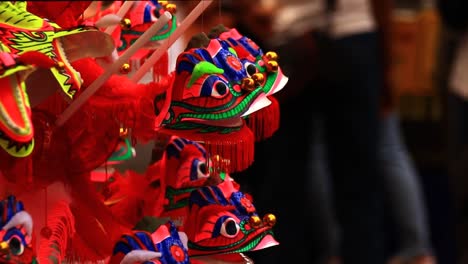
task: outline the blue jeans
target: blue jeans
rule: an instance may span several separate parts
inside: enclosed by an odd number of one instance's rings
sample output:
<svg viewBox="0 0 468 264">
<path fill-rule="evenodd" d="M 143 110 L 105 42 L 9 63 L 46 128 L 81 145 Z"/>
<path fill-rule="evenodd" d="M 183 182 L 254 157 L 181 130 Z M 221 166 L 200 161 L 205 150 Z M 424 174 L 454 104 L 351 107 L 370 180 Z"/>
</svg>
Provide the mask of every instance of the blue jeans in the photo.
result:
<svg viewBox="0 0 468 264">
<path fill-rule="evenodd" d="M 423 254 L 431 254 L 431 244 L 428 223 L 426 217 L 426 207 L 419 180 L 419 176 L 409 155 L 400 130 L 398 114 L 393 112 L 381 119 L 378 147 L 378 165 L 384 178 L 385 192 L 389 206 L 390 215 L 396 225 L 398 244 L 400 251 L 398 255 L 406 259 Z M 316 227 L 316 235 L 321 237 L 324 248 L 324 258 L 334 255 L 339 255 L 339 226 L 336 221 L 333 208 L 332 183 L 330 179 L 328 163 L 326 156 L 326 149 L 323 140 L 323 125 L 322 120 L 316 118 L 314 135 L 312 139 L 309 167 L 310 176 L 308 185 L 311 190 L 309 198 L 311 203 L 317 212 Z"/>
<path fill-rule="evenodd" d="M 431 246 L 428 222 L 426 218 L 426 206 L 419 180 L 419 175 L 409 154 L 401 135 L 399 124 L 399 119 L 397 113 L 391 113 L 383 119 L 381 125 L 379 159 L 381 169 L 384 174 L 386 192 L 388 199 L 392 215 L 398 232 L 398 240 L 400 248 L 400 254 L 404 257 L 410 257 L 418 255 L 431 253 Z"/>
</svg>

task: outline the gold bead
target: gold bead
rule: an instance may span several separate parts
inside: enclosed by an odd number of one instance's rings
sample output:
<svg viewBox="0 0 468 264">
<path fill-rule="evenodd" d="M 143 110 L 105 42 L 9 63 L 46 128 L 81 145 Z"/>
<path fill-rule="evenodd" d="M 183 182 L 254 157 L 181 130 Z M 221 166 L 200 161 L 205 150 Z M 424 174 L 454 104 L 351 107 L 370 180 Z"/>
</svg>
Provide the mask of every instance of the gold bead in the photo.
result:
<svg viewBox="0 0 468 264">
<path fill-rule="evenodd" d="M 268 60 L 270 60 L 277 61 L 278 59 L 278 54 L 276 52 L 272 51 L 268 51 L 265 55 Z"/>
<path fill-rule="evenodd" d="M 163 8 L 166 8 L 164 9 L 172 14 L 175 14 L 177 10 L 177 8 L 176 4 L 168 4 Z"/>
<path fill-rule="evenodd" d="M 213 156 L 212 161 L 217 163 L 221 161 L 221 159 L 220 155 L 217 154 Z"/>
<path fill-rule="evenodd" d="M 120 73 L 124 74 L 128 74 L 131 70 L 131 67 L 129 63 L 125 63 L 121 66 L 120 71 Z"/>
<path fill-rule="evenodd" d="M 9 246 L 8 242 L 4 241 L 3 241 L 1 242 L 0 243 L 0 253 L 4 254 L 8 254 L 9 252 Z"/>
<path fill-rule="evenodd" d="M 131 20 L 129 18 L 125 18 L 123 19 L 122 19 L 120 23 L 121 27 L 125 30 L 127 30 L 131 28 Z"/>
<path fill-rule="evenodd" d="M 260 217 L 259 217 L 256 215 L 252 216 L 251 216 L 249 220 L 250 225 L 254 228 L 258 228 L 262 225 L 262 221 L 261 221 Z"/>
<path fill-rule="evenodd" d="M 120 128 L 119 133 L 120 137 L 124 137 L 128 135 L 128 129 L 126 128 Z"/>
<path fill-rule="evenodd" d="M 256 73 L 252 75 L 252 79 L 256 82 L 257 85 L 262 85 L 265 79 L 263 74 L 261 73 Z"/>
<path fill-rule="evenodd" d="M 263 222 L 264 224 L 269 226 L 272 227 L 276 224 L 276 219 L 275 215 L 271 214 L 266 214 L 263 218 Z"/>
<path fill-rule="evenodd" d="M 161 6 L 166 7 L 168 5 L 168 1 L 158 1 L 158 2 Z"/>
<path fill-rule="evenodd" d="M 60 70 L 64 69 L 65 67 L 65 63 L 60 61 L 58 61 L 57 63 L 56 61 L 55 67 Z"/>
<path fill-rule="evenodd" d="M 241 87 L 242 89 L 247 91 L 251 91 L 255 89 L 255 81 L 251 78 L 244 78 L 241 83 Z"/>
<path fill-rule="evenodd" d="M 275 61 L 268 61 L 266 65 L 268 71 L 270 72 L 274 72 L 278 71 L 279 66 L 277 62 Z"/>
</svg>

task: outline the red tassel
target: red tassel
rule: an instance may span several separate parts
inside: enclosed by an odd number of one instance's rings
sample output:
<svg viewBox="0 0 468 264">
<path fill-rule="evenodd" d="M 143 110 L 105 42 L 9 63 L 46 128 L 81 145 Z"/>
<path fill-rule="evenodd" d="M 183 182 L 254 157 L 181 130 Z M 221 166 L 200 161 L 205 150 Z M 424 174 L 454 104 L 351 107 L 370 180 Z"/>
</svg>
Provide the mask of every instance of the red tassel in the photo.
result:
<svg viewBox="0 0 468 264">
<path fill-rule="evenodd" d="M 167 76 L 169 73 L 169 56 L 167 51 L 158 61 L 153 67 L 153 81 L 159 81 L 163 76 Z"/>
<path fill-rule="evenodd" d="M 212 133 L 202 133 L 191 131 L 161 129 L 160 131 L 164 133 L 176 135 L 184 138 L 202 143 L 209 154 L 211 156 L 219 155 L 221 158 L 230 160 L 229 165 L 227 168 L 230 173 L 243 171 L 249 167 L 254 162 L 254 146 L 255 140 L 254 135 L 250 129 L 244 124 L 240 130 L 228 134 Z"/>
<path fill-rule="evenodd" d="M 280 106 L 276 98 L 272 96 L 267 96 L 271 103 L 272 104 L 264 108 L 251 114 L 246 120 L 247 126 L 253 131 L 255 138 L 256 142 L 264 140 L 269 138 L 279 129 L 280 121 Z"/>
<path fill-rule="evenodd" d="M 119 217 L 123 221 L 124 221 L 130 226 L 134 226 L 143 216 L 143 207 L 145 199 L 145 193 L 143 190 L 151 184 L 145 176 L 129 170 L 124 174 L 122 174 L 117 171 L 112 175 L 113 181 L 107 185 L 105 194 L 106 204 L 115 217 Z"/>
<path fill-rule="evenodd" d="M 51 235 L 48 237 L 41 237 L 38 255 L 38 263 L 49 263 L 53 259 L 55 263 L 62 263 L 66 257 L 67 249 L 69 245 L 69 242 L 74 235 L 75 231 L 74 227 L 75 225 L 75 221 L 67 202 L 64 201 L 57 204 L 53 211 L 48 215 L 47 222 L 47 226 L 51 231 Z"/>
<path fill-rule="evenodd" d="M 104 205 L 101 195 L 97 193 L 89 179 L 89 175 L 67 175 L 66 183 L 70 190 L 70 194 L 72 201 L 70 208 L 76 220 L 76 227 L 77 233 L 86 245 L 82 245 L 93 250 L 93 256 L 87 256 L 97 259 L 104 258 L 111 252 L 114 245 L 122 233 L 129 231 L 131 227 L 113 215 L 109 208 Z"/>
</svg>

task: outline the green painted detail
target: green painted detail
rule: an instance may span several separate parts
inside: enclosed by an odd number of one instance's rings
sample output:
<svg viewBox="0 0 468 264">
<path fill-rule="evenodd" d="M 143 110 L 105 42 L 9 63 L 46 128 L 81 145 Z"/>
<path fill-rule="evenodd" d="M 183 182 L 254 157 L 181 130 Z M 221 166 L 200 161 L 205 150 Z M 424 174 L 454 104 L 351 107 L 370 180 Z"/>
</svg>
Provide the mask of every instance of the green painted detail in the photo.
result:
<svg viewBox="0 0 468 264">
<path fill-rule="evenodd" d="M 169 204 L 164 206 L 166 210 L 172 210 L 182 208 L 188 205 L 189 198 L 188 195 L 186 199 L 182 199 L 177 202 L 175 202 L 175 196 L 192 192 L 194 190 L 198 188 L 192 188 L 176 189 L 169 187 L 167 187 L 166 192 L 166 198 L 168 199 L 169 203 Z"/>
<path fill-rule="evenodd" d="M 247 108 L 248 104 L 250 104 L 259 94 L 263 92 L 263 90 L 261 89 L 256 89 L 250 93 L 237 105 L 233 108 L 225 112 L 219 113 L 185 113 L 181 114 L 177 117 L 176 121 L 180 121 L 183 118 L 194 118 L 208 120 L 217 120 L 226 119 L 226 117 L 233 117 L 241 115 Z"/>
<path fill-rule="evenodd" d="M 171 26 L 170 30 L 163 34 L 158 34 L 152 37 L 151 40 L 152 41 L 157 41 L 161 40 L 166 39 L 174 32 L 177 27 L 177 23 L 176 16 L 173 15 L 171 21 Z M 167 24 L 166 27 L 165 25 L 161 31 L 166 29 L 167 28 Z"/>
<path fill-rule="evenodd" d="M 261 57 L 260 55 L 256 57 L 256 63 L 257 69 L 258 69 L 260 73 L 262 73 L 266 72 L 267 68 L 266 70 L 266 67 L 262 66 L 260 66 L 259 62 L 263 60 L 262 55 Z"/>
<path fill-rule="evenodd" d="M 226 173 L 225 172 L 221 172 L 219 175 L 219 177 L 222 178 L 220 179 L 224 181 L 226 177 Z"/>
<path fill-rule="evenodd" d="M 117 149 L 116 152 L 113 153 L 109 159 L 109 161 L 123 161 L 131 159 L 133 157 L 132 154 L 132 146 L 130 141 L 129 138 L 125 138 L 124 140 L 125 144 L 125 149 L 122 151 L 124 152 L 122 155 L 120 149 Z"/>
<path fill-rule="evenodd" d="M 224 70 L 207 61 L 201 61 L 200 63 L 196 64 L 192 72 L 192 73 L 191 77 L 187 86 L 189 89 L 195 82 L 195 81 L 201 77 L 206 74 L 208 75 L 213 74 L 223 74 Z"/>
<path fill-rule="evenodd" d="M 166 128 L 176 130 L 198 130 L 199 133 L 212 133 L 217 132 L 220 134 L 227 134 L 240 130 L 240 127 L 220 127 L 212 126 L 201 124 L 189 122 L 179 122 L 171 125 L 167 125 Z"/>
<path fill-rule="evenodd" d="M 231 47 L 228 48 L 228 50 L 233 54 L 237 56 L 235 57 L 238 57 L 237 52 Z"/>
<path fill-rule="evenodd" d="M 177 27 L 177 23 L 176 16 L 172 16 L 171 28 L 167 31 L 166 30 L 168 27 L 167 23 L 158 33 L 156 33 L 152 38 L 151 36 L 150 41 L 158 41 L 166 39 L 174 32 Z M 128 46 L 128 44 L 124 38 L 123 35 L 132 35 L 139 36 L 143 35 L 144 32 L 132 30 L 123 30 L 121 36 L 122 45 L 116 49 L 119 51 L 125 50 Z M 130 41 L 130 45 L 131 45 L 139 38 L 135 38 Z M 166 31 L 164 34 L 158 34 L 159 32 L 163 32 Z"/>
<path fill-rule="evenodd" d="M 241 96 L 243 92 L 242 93 L 242 89 L 240 92 L 235 91 L 232 84 L 230 83 L 229 82 L 228 86 L 231 93 L 236 97 L 237 97 Z"/>
<path fill-rule="evenodd" d="M 265 93 L 267 93 L 272 89 L 273 85 L 278 77 L 278 72 L 274 72 L 270 74 L 267 77 L 265 84 L 262 88 Z"/>
<path fill-rule="evenodd" d="M 250 251 L 258 245 L 263 238 L 267 235 L 273 235 L 272 231 L 271 230 L 264 232 L 260 233 L 257 237 L 253 238 L 246 244 L 246 239 L 249 238 L 247 234 L 240 240 L 228 245 L 224 246 L 220 246 L 206 247 L 198 245 L 188 240 L 188 248 L 190 249 L 209 252 L 212 251 L 218 251 L 222 250 L 225 253 L 235 253 L 246 252 Z M 254 231 L 248 232 L 250 233 Z M 240 245 L 240 247 L 236 247 Z"/>
</svg>

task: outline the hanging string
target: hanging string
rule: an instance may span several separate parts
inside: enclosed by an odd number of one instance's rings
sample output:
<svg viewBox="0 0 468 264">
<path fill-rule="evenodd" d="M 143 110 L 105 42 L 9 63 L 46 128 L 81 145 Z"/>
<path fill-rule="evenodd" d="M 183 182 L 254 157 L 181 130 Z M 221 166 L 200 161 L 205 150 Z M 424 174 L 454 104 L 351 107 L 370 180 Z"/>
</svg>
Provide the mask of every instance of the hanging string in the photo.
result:
<svg viewBox="0 0 468 264">
<path fill-rule="evenodd" d="M 48 220 L 47 222 L 48 210 L 48 198 L 47 189 L 48 189 L 47 185 L 44 189 L 44 195 L 45 203 L 45 207 L 44 226 L 47 227 L 47 224 Z"/>
<path fill-rule="evenodd" d="M 46 238 L 48 239 L 52 234 L 52 232 L 48 226 L 48 186 L 44 187 L 44 202 L 45 206 L 44 211 L 44 225 L 40 233 L 41 237 Z"/>
</svg>

